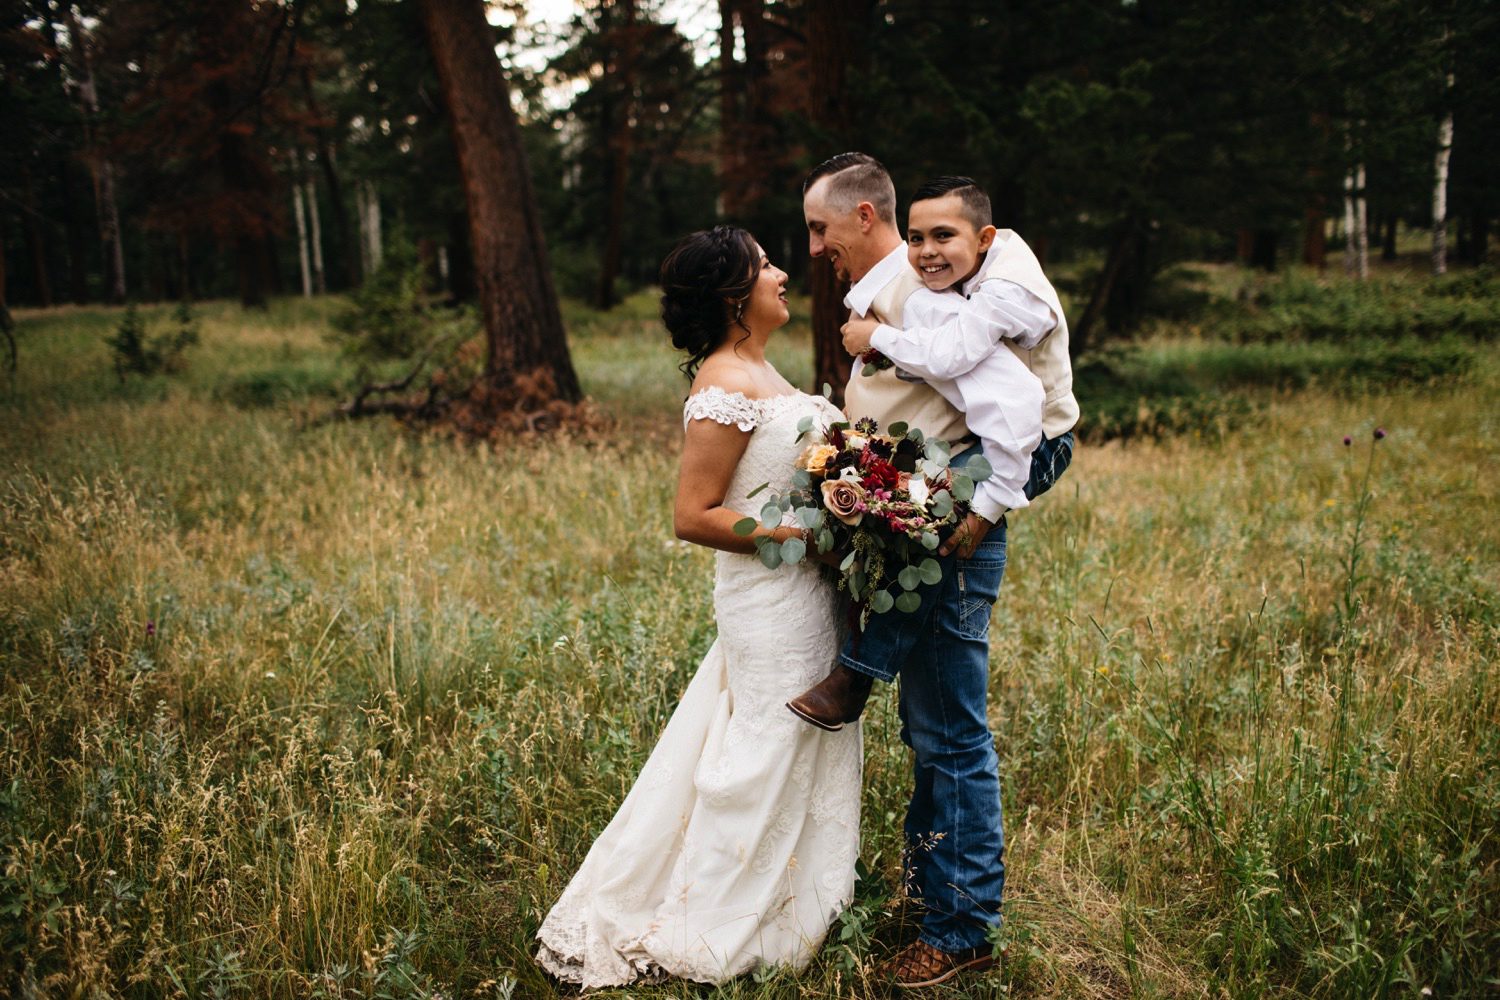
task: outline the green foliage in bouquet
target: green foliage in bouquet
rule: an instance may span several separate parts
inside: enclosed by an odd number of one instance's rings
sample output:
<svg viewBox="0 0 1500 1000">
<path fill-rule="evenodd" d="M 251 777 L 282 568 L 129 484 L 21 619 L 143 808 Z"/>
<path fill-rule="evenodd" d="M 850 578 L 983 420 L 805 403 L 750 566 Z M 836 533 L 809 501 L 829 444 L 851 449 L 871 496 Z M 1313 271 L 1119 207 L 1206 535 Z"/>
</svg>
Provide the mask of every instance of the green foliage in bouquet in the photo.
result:
<svg viewBox="0 0 1500 1000">
<path fill-rule="evenodd" d="M 807 560 L 810 544 L 818 555 L 841 554 L 837 564 L 838 583 L 859 609 L 862 628 L 872 613 L 915 612 L 921 604 L 920 588 L 941 582 L 942 566 L 933 555 L 944 536 L 968 516 L 976 482 L 988 477 L 992 470 L 983 456 L 973 456 L 962 466 L 954 466 L 948 445 L 898 421 L 881 434 L 875 421 L 838 422 L 819 430 L 810 415 L 798 423 L 799 441 L 812 437 L 793 470 L 791 489 L 784 494 L 769 493 L 757 517 L 745 517 L 733 527 L 737 534 L 750 537 L 758 526 L 774 530 L 790 515 L 803 534 L 778 542 L 765 535 L 755 539 L 759 559 L 770 569 Z M 768 490 L 765 483 L 749 494 L 750 499 Z"/>
</svg>

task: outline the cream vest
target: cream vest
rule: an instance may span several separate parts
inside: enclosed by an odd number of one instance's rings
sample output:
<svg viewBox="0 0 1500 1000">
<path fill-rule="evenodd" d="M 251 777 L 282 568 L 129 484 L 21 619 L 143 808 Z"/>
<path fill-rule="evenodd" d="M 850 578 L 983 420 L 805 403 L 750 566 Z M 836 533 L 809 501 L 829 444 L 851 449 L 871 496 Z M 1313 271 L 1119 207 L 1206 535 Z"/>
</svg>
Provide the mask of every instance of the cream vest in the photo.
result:
<svg viewBox="0 0 1500 1000">
<path fill-rule="evenodd" d="M 894 422 L 900 421 L 921 430 L 926 437 L 937 437 L 951 443 L 971 438 L 963 414 L 925 381 L 907 381 L 898 377 L 896 368 L 888 368 L 867 377 L 857 369 L 847 385 L 845 395 L 846 411 L 851 421 L 872 417 L 883 431 Z M 908 266 L 903 266 L 898 276 L 878 292 L 872 301 L 868 317 L 895 328 L 901 328 L 904 306 L 908 298 L 923 285 L 916 272 Z"/>
<path fill-rule="evenodd" d="M 1068 349 L 1068 326 L 1055 289 L 1045 276 L 1034 253 L 1014 230 L 998 230 L 994 243 L 987 254 L 979 284 L 993 280 L 1007 280 L 1019 285 L 1046 303 L 1058 318 L 1058 325 L 1031 350 L 1021 348 L 1009 338 L 1003 341 L 1041 381 L 1046 392 L 1043 414 L 1043 430 L 1048 439 L 1054 439 L 1073 428 L 1079 418 L 1079 407 L 1072 390 L 1072 372 Z"/>
</svg>

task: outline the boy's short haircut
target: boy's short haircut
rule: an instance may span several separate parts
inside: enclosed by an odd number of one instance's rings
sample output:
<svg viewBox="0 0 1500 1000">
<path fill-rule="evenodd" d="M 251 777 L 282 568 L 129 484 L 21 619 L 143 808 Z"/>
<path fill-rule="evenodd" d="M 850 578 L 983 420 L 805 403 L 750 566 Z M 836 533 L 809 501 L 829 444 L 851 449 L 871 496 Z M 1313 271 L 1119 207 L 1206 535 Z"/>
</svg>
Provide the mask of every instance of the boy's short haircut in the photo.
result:
<svg viewBox="0 0 1500 1000">
<path fill-rule="evenodd" d="M 802 191 L 804 195 L 816 182 L 825 177 L 829 178 L 825 200 L 831 209 L 842 214 L 852 212 L 860 202 L 868 202 L 874 207 L 878 219 L 896 227 L 896 199 L 894 186 L 889 174 L 881 163 L 873 157 L 861 152 L 844 152 L 829 158 L 809 172 L 804 181 Z"/>
<path fill-rule="evenodd" d="M 936 178 L 925 183 L 916 190 L 910 199 L 911 203 L 953 195 L 960 197 L 964 217 L 972 224 L 977 232 L 992 224 L 992 209 L 989 197 L 978 183 L 969 177 L 949 175 Z"/>
</svg>

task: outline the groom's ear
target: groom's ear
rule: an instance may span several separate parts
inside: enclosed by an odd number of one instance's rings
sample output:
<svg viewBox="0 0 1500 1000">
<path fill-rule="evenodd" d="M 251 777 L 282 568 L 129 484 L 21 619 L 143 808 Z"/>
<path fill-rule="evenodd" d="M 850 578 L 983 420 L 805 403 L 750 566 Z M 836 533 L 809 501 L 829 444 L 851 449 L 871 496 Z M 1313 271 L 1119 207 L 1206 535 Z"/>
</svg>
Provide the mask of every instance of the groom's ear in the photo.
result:
<svg viewBox="0 0 1500 1000">
<path fill-rule="evenodd" d="M 872 203 L 866 201 L 858 203 L 856 210 L 859 220 L 861 232 L 868 233 L 875 223 L 878 216 Z"/>
</svg>

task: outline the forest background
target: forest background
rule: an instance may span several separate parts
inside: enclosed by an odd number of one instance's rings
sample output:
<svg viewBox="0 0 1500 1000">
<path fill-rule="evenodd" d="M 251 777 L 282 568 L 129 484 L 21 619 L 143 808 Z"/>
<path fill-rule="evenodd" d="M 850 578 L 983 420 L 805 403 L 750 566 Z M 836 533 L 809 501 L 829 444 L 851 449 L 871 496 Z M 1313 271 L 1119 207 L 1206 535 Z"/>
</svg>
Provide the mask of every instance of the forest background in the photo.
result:
<svg viewBox="0 0 1500 1000">
<path fill-rule="evenodd" d="M 931 174 L 969 173 L 1043 258 L 1068 310 L 1083 414 L 1079 458 L 1060 488 L 1011 526 L 1012 558 L 994 629 L 993 720 L 1003 758 L 1009 873 L 1003 969 L 962 996 L 1262 996 L 1489 995 L 1500 983 L 1500 687 L 1500 525 L 1496 525 L 1500 304 L 1489 233 L 1500 212 L 1500 14 L 1491 3 L 963 3 L 602 0 L 545 21 L 525 4 L 468 0 L 9 0 L 0 14 L 0 300 L 4 433 L 0 435 L 0 988 L 19 996 L 545 996 L 552 989 L 529 961 L 530 935 L 622 795 L 712 636 L 710 555 L 670 540 L 682 384 L 656 315 L 651 281 L 674 240 L 717 219 L 746 225 L 792 277 L 793 315 L 773 359 L 802 388 L 841 385 L 840 288 L 805 251 L 798 185 L 809 166 L 850 147 L 879 156 L 905 195 Z M 860 894 L 809 971 L 769 970 L 712 991 L 675 983 L 635 992 L 653 996 L 866 996 L 877 961 L 912 933 L 895 901 L 907 763 L 889 698 L 871 711 Z"/>
</svg>

